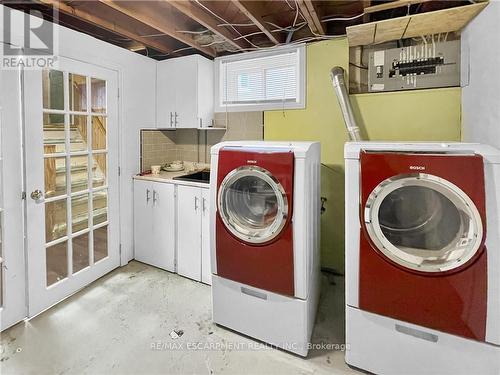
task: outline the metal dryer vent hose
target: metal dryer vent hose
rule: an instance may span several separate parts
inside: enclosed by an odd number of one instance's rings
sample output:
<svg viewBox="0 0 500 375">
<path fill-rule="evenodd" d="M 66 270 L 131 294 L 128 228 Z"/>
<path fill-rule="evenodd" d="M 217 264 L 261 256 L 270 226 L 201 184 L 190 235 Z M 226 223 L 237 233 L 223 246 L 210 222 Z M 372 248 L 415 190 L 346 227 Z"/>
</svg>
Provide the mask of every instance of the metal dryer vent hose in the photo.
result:
<svg viewBox="0 0 500 375">
<path fill-rule="evenodd" d="M 347 91 L 344 78 L 344 68 L 337 66 L 333 68 L 332 67 L 330 75 L 332 83 L 334 89 L 344 118 L 345 124 L 349 137 L 351 141 L 361 141 L 360 130 L 356 122 L 353 112 L 349 97 Z"/>
</svg>

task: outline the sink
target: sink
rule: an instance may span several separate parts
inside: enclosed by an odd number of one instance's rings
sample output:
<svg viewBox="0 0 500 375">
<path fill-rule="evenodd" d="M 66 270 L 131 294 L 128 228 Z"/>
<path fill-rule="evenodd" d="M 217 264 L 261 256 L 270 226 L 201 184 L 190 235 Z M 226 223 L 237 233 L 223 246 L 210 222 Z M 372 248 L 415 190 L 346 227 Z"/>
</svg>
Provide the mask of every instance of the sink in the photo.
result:
<svg viewBox="0 0 500 375">
<path fill-rule="evenodd" d="M 202 170 L 204 171 L 200 171 L 172 178 L 175 180 L 179 180 L 195 182 L 209 183 L 210 181 L 210 171 Z"/>
</svg>

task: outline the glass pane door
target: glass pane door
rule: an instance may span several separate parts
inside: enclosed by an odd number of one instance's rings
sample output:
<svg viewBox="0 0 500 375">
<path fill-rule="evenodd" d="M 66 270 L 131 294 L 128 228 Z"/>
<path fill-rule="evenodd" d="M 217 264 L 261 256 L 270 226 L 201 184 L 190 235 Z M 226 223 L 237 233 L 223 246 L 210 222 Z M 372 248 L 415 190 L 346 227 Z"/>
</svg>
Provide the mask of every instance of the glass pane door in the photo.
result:
<svg viewBox="0 0 500 375">
<path fill-rule="evenodd" d="M 106 239 L 107 225 L 107 132 L 106 81 L 89 76 L 56 70 L 44 70 L 42 74 L 43 109 L 45 228 L 46 268 L 46 285 L 50 286 L 65 279 L 70 275 L 77 273 L 107 257 L 107 240 L 99 244 L 97 257 L 94 247 L 94 236 Z M 87 98 L 92 98 L 91 103 L 87 103 Z"/>
<path fill-rule="evenodd" d="M 28 230 L 30 281 L 30 316 L 48 304 L 57 302 L 66 295 L 90 282 L 119 264 L 118 211 L 118 153 L 119 147 L 117 133 L 117 73 L 89 64 L 62 58 L 57 69 L 26 73 L 25 97 L 27 110 L 26 133 L 31 135 L 26 139 L 28 210 Z"/>
</svg>

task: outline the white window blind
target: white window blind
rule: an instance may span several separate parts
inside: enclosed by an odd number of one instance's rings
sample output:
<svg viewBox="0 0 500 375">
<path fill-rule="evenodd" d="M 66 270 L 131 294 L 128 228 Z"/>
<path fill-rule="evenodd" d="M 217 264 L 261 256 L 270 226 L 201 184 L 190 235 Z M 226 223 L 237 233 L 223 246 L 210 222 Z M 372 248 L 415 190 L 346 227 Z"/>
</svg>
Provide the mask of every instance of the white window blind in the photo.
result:
<svg viewBox="0 0 500 375">
<path fill-rule="evenodd" d="M 302 47 L 264 53 L 260 52 L 237 55 L 218 59 L 216 69 L 219 85 L 216 95 L 216 106 L 221 111 L 238 109 L 243 110 L 250 110 L 288 108 L 303 108 L 304 88 L 304 59 L 303 54 L 306 50 Z"/>
</svg>

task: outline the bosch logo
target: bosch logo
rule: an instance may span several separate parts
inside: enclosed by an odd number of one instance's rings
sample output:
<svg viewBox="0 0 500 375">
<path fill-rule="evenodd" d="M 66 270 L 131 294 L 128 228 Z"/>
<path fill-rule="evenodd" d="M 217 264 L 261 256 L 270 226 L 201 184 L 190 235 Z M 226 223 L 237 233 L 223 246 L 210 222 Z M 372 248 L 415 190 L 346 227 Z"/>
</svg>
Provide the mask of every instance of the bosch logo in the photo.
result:
<svg viewBox="0 0 500 375">
<path fill-rule="evenodd" d="M 427 168 L 424 166 L 410 166 L 409 169 L 412 170 L 423 171 Z"/>
<path fill-rule="evenodd" d="M 257 161 L 255 160 L 247 160 L 247 164 L 257 164 Z"/>
</svg>

